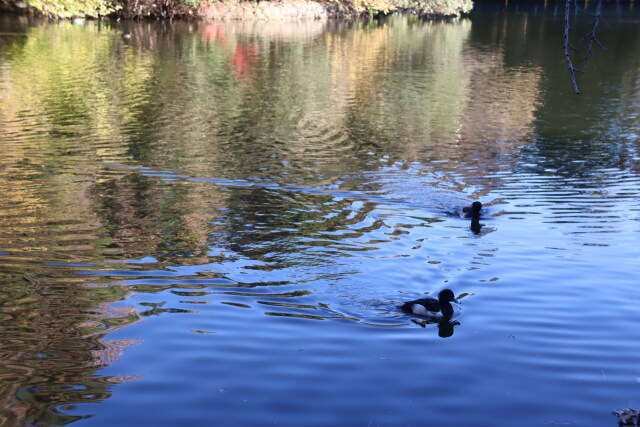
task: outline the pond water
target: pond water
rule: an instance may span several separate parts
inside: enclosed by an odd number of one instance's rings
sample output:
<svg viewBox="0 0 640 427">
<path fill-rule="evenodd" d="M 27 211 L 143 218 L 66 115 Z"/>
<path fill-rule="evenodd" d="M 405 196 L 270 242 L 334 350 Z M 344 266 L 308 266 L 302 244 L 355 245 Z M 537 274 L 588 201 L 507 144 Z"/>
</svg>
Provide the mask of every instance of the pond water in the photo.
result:
<svg viewBox="0 0 640 427">
<path fill-rule="evenodd" d="M 429 22 L 403 16 L 369 23 L 41 23 L 3 16 L 0 25 L 0 426 L 95 425 L 476 426 L 617 425 L 611 410 L 640 406 L 640 55 L 639 13 L 627 7 L 606 11 L 611 28 L 601 33 L 607 52 L 599 51 L 579 80 L 583 95 L 574 95 L 561 50 L 562 6 L 536 7 L 483 7 L 464 20 Z M 450 287 L 461 301 L 453 320 L 437 323 L 415 322 L 396 305 Z M 458 210 L 476 199 L 486 205 L 479 225 L 459 217 Z"/>
</svg>

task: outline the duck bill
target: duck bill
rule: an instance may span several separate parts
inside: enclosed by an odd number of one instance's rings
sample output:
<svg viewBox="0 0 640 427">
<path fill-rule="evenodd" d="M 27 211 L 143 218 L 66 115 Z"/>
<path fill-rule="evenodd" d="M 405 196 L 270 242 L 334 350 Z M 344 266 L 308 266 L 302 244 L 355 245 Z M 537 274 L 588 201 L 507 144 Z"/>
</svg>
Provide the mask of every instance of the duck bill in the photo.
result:
<svg viewBox="0 0 640 427">
<path fill-rule="evenodd" d="M 451 301 L 457 303 L 457 304 L 461 303 L 456 299 L 455 298 Z"/>
</svg>

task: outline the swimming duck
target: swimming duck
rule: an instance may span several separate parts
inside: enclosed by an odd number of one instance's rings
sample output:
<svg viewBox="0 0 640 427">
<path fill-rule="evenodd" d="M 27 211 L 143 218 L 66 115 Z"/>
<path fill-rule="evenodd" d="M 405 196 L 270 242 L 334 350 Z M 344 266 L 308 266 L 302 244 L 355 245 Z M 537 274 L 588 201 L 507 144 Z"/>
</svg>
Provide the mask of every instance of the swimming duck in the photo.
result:
<svg viewBox="0 0 640 427">
<path fill-rule="evenodd" d="M 451 318 L 453 315 L 453 308 L 450 302 L 454 302 L 458 303 L 453 292 L 449 289 L 444 289 L 438 293 L 438 299 L 430 297 L 415 300 L 407 302 L 400 306 L 402 310 L 408 313 L 424 316 L 433 317 L 438 317 Z"/>
<path fill-rule="evenodd" d="M 480 212 L 482 208 L 482 203 L 478 201 L 476 201 L 471 204 L 471 206 L 466 206 L 462 208 L 461 217 L 466 218 L 476 219 L 480 217 Z"/>
</svg>

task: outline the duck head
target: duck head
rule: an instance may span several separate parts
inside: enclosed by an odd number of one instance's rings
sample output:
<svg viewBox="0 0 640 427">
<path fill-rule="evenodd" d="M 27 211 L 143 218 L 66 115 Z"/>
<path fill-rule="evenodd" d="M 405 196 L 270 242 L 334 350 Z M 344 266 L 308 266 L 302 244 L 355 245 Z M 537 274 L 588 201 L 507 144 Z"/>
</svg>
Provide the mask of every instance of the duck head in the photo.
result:
<svg viewBox="0 0 640 427">
<path fill-rule="evenodd" d="M 438 300 L 441 306 L 444 305 L 448 304 L 452 302 L 458 303 L 458 301 L 455 297 L 454 292 L 449 289 L 444 289 L 438 293 Z"/>
<path fill-rule="evenodd" d="M 482 203 L 478 201 L 476 201 L 471 204 L 471 213 L 475 216 L 479 215 L 482 207 Z"/>
</svg>

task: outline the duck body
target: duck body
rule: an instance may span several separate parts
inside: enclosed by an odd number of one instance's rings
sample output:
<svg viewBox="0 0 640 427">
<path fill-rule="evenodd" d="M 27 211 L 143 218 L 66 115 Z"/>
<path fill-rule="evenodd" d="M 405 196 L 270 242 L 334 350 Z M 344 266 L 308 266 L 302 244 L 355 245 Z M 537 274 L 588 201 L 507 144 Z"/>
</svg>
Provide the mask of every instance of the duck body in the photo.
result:
<svg viewBox="0 0 640 427">
<path fill-rule="evenodd" d="M 451 318 L 453 315 L 453 308 L 450 302 L 454 302 L 458 303 L 452 291 L 448 289 L 443 289 L 438 295 L 438 299 L 430 297 L 423 298 L 406 302 L 400 306 L 400 309 L 408 313 L 428 317 L 436 317 Z"/>
<path fill-rule="evenodd" d="M 462 208 L 461 212 L 461 216 L 464 218 L 475 219 L 479 219 L 481 214 L 482 204 L 481 202 L 475 201 L 477 202 L 473 202 L 470 206 L 466 206 Z"/>
<path fill-rule="evenodd" d="M 406 302 L 401 306 L 402 310 L 408 313 L 414 314 L 422 316 L 433 317 L 445 317 L 444 312 L 447 310 L 442 308 L 437 300 L 433 298 L 423 298 L 412 301 Z"/>
</svg>

